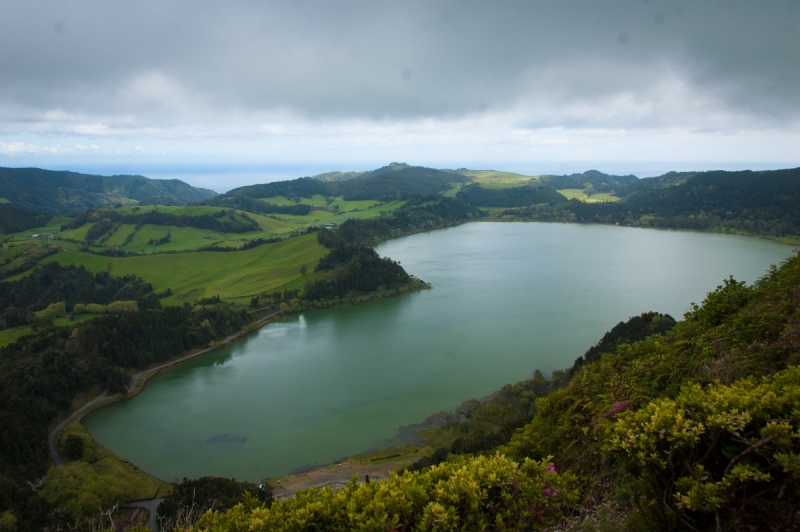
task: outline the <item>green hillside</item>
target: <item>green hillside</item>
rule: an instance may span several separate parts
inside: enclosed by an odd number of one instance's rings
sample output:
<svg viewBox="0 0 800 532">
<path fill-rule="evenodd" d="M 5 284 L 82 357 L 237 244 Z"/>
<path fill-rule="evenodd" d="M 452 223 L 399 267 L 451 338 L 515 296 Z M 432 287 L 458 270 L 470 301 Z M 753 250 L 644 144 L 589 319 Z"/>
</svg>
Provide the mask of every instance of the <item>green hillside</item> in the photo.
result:
<svg viewBox="0 0 800 532">
<path fill-rule="evenodd" d="M 52 171 L 35 168 L 0 168 L 0 197 L 4 198 L 12 206 L 38 212 L 49 213 L 75 214 L 98 206 L 119 204 L 152 204 L 181 205 L 189 202 L 200 201 L 216 196 L 216 192 L 193 187 L 179 180 L 155 180 L 140 176 L 121 175 L 117 176 L 98 176 L 66 171 Z"/>
<path fill-rule="evenodd" d="M 109 271 L 114 277 L 135 274 L 151 284 L 156 292 L 162 292 L 169 288 L 173 295 L 161 300 L 163 305 L 176 305 L 218 295 L 223 299 L 245 302 L 258 293 L 302 288 L 307 278 L 314 276 L 311 272 L 304 276 L 299 272 L 302 265 L 312 272 L 317 262 L 326 252 L 325 248 L 318 244 L 314 233 L 276 243 L 263 245 L 252 249 L 227 253 L 219 252 L 200 252 L 124 257 L 109 257 L 75 251 L 63 252 L 48 257 L 44 262 L 55 261 L 63 265 L 82 265 L 92 272 Z"/>
<path fill-rule="evenodd" d="M 641 179 L 616 190 L 621 201 L 591 203 L 574 201 L 554 209 L 527 209 L 505 213 L 533 220 L 587 223 L 600 223 L 750 234 L 769 237 L 790 242 L 800 242 L 800 168 L 784 170 L 768 171 L 670 173 L 658 177 Z"/>
</svg>

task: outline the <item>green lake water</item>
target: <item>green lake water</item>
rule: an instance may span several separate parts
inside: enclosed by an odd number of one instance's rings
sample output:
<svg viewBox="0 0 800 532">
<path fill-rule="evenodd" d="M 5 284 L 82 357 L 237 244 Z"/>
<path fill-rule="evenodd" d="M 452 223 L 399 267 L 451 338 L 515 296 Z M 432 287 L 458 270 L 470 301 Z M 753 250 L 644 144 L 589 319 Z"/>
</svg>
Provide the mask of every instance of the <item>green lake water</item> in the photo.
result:
<svg viewBox="0 0 800 532">
<path fill-rule="evenodd" d="M 203 356 L 153 378 L 139 396 L 92 413 L 83 421 L 92 435 L 118 455 L 130 459 L 147 472 L 166 480 L 213 475 L 253 480 L 284 475 L 293 470 L 360 453 L 396 436 L 398 427 L 418 423 L 435 412 L 451 411 L 467 399 L 483 397 L 505 384 L 529 378 L 537 367 L 546 373 L 569 366 L 615 324 L 648 310 L 671 313 L 676 319 L 729 275 L 749 283 L 793 254 L 793 248 L 762 240 L 734 236 L 602 226 L 529 223 L 472 223 L 459 227 L 412 236 L 381 244 L 377 252 L 401 262 L 407 271 L 433 284 L 436 288 L 355 307 L 310 312 L 285 318 L 228 347 Z"/>
</svg>

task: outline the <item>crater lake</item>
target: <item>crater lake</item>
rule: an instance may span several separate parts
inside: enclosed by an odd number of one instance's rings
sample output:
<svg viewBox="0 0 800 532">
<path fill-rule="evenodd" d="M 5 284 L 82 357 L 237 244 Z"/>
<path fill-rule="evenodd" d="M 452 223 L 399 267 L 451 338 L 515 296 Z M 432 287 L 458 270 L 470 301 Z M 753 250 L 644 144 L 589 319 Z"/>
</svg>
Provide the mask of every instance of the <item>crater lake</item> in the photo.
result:
<svg viewBox="0 0 800 532">
<path fill-rule="evenodd" d="M 408 272 L 432 284 L 434 288 L 358 306 L 315 311 L 288 316 L 227 347 L 192 360 L 154 377 L 140 395 L 93 412 L 82 421 L 96 440 L 149 473 L 168 481 L 212 475 L 252 481 L 284 475 L 299 468 L 327 463 L 393 442 L 399 427 L 420 422 L 433 413 L 451 411 L 470 398 L 480 398 L 510 383 L 531 377 L 536 368 L 548 373 L 569 366 L 618 322 L 651 310 L 670 314 L 677 319 L 730 275 L 750 283 L 793 254 L 794 248 L 764 240 L 728 235 L 653 230 L 597 225 L 526 223 L 471 223 L 458 227 L 410 236 L 381 244 L 376 251 L 401 263 Z"/>
</svg>

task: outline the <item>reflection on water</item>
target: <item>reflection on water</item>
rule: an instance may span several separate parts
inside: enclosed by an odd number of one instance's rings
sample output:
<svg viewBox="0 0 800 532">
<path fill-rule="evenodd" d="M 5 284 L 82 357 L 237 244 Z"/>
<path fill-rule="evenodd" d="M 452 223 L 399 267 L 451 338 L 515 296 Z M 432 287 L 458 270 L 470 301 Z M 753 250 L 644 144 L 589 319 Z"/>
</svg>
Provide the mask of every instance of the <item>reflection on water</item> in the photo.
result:
<svg viewBox="0 0 800 532">
<path fill-rule="evenodd" d="M 681 317 L 691 301 L 699 301 L 728 275 L 751 282 L 792 253 L 792 248 L 765 241 L 731 236 L 578 225 L 477 223 L 396 240 L 379 246 L 379 254 L 399 260 L 408 271 L 432 283 L 436 288 L 355 307 L 316 311 L 287 317 L 230 346 L 190 361 L 151 380 L 144 392 L 135 398 L 91 413 L 84 421 L 92 434 L 110 449 L 163 479 L 217 475 L 252 480 L 282 475 L 297 467 L 325 463 L 364 451 L 387 440 L 401 441 L 410 434 L 398 428 L 421 422 L 435 412 L 450 411 L 469 398 L 485 396 L 505 384 L 529 377 L 535 368 L 547 373 L 567 366 L 618 322 L 651 309 Z"/>
</svg>

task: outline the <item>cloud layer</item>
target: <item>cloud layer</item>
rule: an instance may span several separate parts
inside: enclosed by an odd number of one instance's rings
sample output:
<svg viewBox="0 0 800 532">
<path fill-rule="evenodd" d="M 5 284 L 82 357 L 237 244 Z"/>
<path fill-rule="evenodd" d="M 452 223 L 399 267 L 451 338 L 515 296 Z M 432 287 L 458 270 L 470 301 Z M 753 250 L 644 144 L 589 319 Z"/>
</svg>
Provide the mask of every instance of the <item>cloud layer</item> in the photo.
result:
<svg viewBox="0 0 800 532">
<path fill-rule="evenodd" d="M 84 147 L 101 138 L 187 141 L 280 138 L 284 144 L 301 137 L 312 147 L 317 132 L 353 131 L 353 147 L 360 143 L 358 131 L 395 131 L 423 143 L 447 130 L 469 144 L 469 129 L 510 138 L 532 131 L 590 131 L 637 132 L 738 135 L 762 130 L 796 136 L 800 119 L 800 1 L 686 0 L 622 0 L 502 1 L 315 1 L 257 2 L 58 0 L 39 2 L 5 0 L 0 25 L 0 134 L 4 137 L 0 152 L 33 150 L 19 135 L 76 137 Z"/>
</svg>

